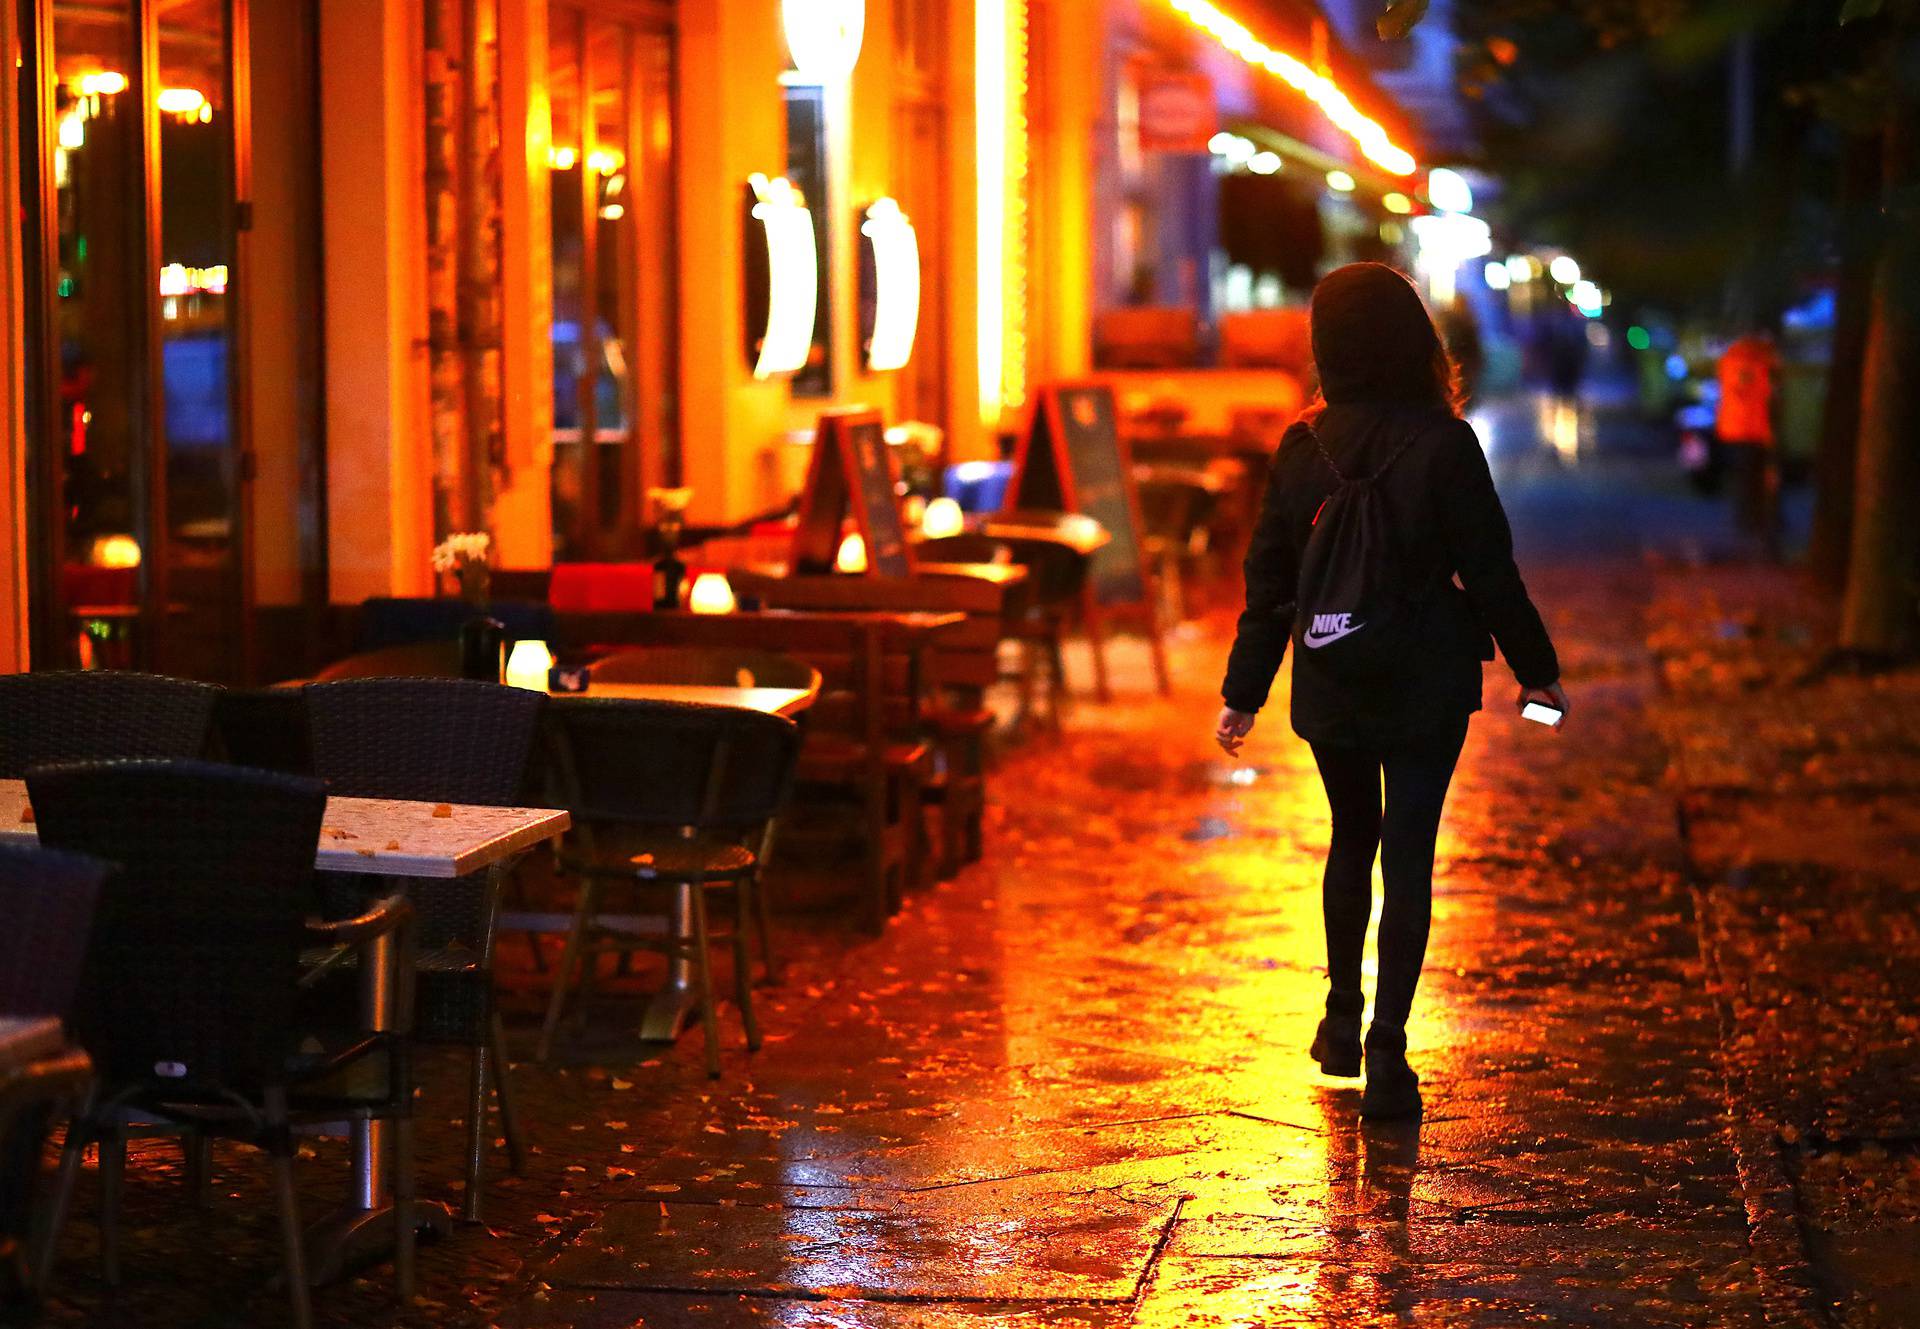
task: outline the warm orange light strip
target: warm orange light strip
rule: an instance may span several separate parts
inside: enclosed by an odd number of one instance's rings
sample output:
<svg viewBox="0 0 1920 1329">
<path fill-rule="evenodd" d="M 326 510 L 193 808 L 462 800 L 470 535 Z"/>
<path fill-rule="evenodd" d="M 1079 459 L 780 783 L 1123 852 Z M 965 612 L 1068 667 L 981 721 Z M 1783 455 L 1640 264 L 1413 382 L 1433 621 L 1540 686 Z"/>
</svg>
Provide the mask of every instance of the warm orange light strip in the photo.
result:
<svg viewBox="0 0 1920 1329">
<path fill-rule="evenodd" d="M 1413 155 L 1392 143 L 1386 129 L 1360 112 L 1336 84 L 1291 55 L 1272 49 L 1254 37 L 1246 27 L 1206 0 L 1168 0 L 1172 8 L 1248 63 L 1267 70 L 1311 100 L 1334 125 L 1352 138 L 1368 159 L 1392 175 L 1409 177 L 1418 169 Z"/>
</svg>

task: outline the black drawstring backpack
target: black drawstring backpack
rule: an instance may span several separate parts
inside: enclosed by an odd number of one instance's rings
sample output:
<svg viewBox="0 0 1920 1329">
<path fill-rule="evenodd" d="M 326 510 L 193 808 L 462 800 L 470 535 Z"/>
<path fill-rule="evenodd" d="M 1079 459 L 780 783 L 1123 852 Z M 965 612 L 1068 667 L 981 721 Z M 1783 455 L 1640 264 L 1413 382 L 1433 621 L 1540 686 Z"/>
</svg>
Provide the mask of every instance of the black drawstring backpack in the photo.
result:
<svg viewBox="0 0 1920 1329">
<path fill-rule="evenodd" d="M 1359 679 L 1384 676 L 1403 666 L 1421 650 L 1420 608 L 1379 482 L 1417 438 L 1406 441 L 1369 475 L 1345 475 L 1333 461 L 1315 431 L 1314 444 L 1339 485 L 1318 509 L 1301 559 L 1294 617 L 1295 648 L 1335 673 Z"/>
</svg>

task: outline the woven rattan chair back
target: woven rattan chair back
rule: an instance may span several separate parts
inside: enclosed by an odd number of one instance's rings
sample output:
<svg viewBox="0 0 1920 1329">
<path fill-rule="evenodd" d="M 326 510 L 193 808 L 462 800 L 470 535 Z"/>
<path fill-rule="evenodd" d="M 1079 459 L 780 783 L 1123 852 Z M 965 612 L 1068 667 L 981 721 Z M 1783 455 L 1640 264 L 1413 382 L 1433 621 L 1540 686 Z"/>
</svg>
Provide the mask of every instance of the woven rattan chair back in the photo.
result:
<svg viewBox="0 0 1920 1329">
<path fill-rule="evenodd" d="M 84 855 L 31 846 L 0 846 L 0 945 L 0 1017 L 55 1016 L 66 1020 L 71 1014 L 90 935 L 99 888 L 111 865 Z"/>
<path fill-rule="evenodd" d="M 223 691 L 216 701 L 212 720 L 220 754 L 232 764 L 307 776 L 312 773 L 311 741 L 305 702 L 299 688 L 276 688 Z"/>
<path fill-rule="evenodd" d="M 545 696 L 528 690 L 457 679 L 375 678 L 313 684 L 303 689 L 312 737 L 314 770 L 336 795 L 508 806 L 524 799 L 530 761 Z"/>
<path fill-rule="evenodd" d="M 287 1057 L 294 1051 L 295 999 L 303 921 L 313 907 L 314 858 L 325 805 L 324 787 L 316 780 L 200 762 L 107 762 L 38 768 L 27 779 L 41 837 L 51 847 L 83 852 L 120 865 L 102 888 L 75 1017 L 76 1030 L 107 1085 L 169 1080 L 187 1088 L 252 1093 L 284 1080 Z"/>
<path fill-rule="evenodd" d="M 545 695 L 527 690 L 459 679 L 381 678 L 310 684 L 304 690 L 312 742 L 313 770 L 336 795 L 506 806 L 524 801 Z M 418 937 L 423 952 L 454 945 L 490 954 L 494 904 L 484 873 L 467 879 L 415 881 L 407 893 L 417 912 Z"/>
<path fill-rule="evenodd" d="M 593 681 L 604 683 L 650 683 L 723 687 L 818 688 L 819 676 L 809 664 L 776 652 L 729 648 L 659 647 L 622 650 L 597 662 L 590 668 Z"/>
<path fill-rule="evenodd" d="M 195 759 L 205 755 L 218 687 L 150 674 L 109 671 L 51 671 L 0 676 L 0 777 L 21 778 L 31 766 L 44 763 L 139 758 Z"/>
<path fill-rule="evenodd" d="M 557 737 L 561 792 L 576 820 L 608 827 L 681 827 L 730 834 L 758 831 L 778 812 L 790 785 L 799 733 L 791 720 L 745 709 L 665 702 L 594 699 L 570 699 L 551 708 L 548 718 Z"/>
</svg>

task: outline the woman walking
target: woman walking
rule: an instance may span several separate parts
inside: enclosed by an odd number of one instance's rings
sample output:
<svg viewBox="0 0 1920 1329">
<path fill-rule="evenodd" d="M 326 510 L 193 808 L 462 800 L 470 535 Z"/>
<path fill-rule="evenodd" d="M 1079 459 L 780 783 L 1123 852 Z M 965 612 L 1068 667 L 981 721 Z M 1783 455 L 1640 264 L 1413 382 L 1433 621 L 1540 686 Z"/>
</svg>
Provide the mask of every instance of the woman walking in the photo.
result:
<svg viewBox="0 0 1920 1329">
<path fill-rule="evenodd" d="M 1472 713 L 1481 708 L 1481 667 L 1497 644 L 1521 685 L 1519 700 L 1568 710 L 1555 651 L 1514 564 L 1510 528 L 1475 433 L 1456 413 L 1455 371 L 1432 321 L 1412 284 L 1391 268 L 1369 263 L 1341 267 L 1318 284 L 1311 302 L 1311 343 L 1322 396 L 1276 449 L 1262 512 L 1245 564 L 1246 602 L 1226 672 L 1216 739 L 1235 756 L 1265 702 L 1291 635 L 1297 640 L 1290 707 L 1293 728 L 1312 748 L 1331 806 L 1332 832 L 1322 887 L 1330 988 L 1311 1054 L 1327 1074 L 1352 1077 L 1362 1072 L 1362 954 L 1371 912 L 1372 867 L 1377 851 L 1385 884 L 1373 1018 L 1365 1036 L 1363 1116 L 1407 1117 L 1420 1111 L 1418 1078 L 1407 1062 L 1405 1026 L 1422 968 L 1429 929 L 1433 858 L 1443 804 Z M 1310 612 L 1330 605 L 1304 603 L 1303 558 L 1317 584 L 1379 584 L 1381 573 L 1333 566 L 1362 550 L 1367 563 L 1387 565 L 1394 596 L 1389 615 L 1378 601 L 1364 614 Z M 1324 513 L 1330 528 L 1310 551 L 1309 540 Z M 1359 647 L 1374 622 L 1373 655 Z M 1392 630 L 1395 647 L 1381 651 L 1382 633 Z"/>
</svg>

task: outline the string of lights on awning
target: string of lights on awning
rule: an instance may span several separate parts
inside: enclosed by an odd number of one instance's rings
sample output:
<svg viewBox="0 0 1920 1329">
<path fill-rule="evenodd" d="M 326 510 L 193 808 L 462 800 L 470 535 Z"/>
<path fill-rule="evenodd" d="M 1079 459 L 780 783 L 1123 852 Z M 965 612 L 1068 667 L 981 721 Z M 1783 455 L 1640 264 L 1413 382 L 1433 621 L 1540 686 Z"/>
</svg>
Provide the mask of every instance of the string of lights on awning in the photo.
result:
<svg viewBox="0 0 1920 1329">
<path fill-rule="evenodd" d="M 1167 0 L 1173 9 L 1249 64 L 1265 69 L 1307 97 L 1336 127 L 1353 139 L 1367 159 L 1394 176 L 1411 176 L 1417 169 L 1417 161 L 1408 151 L 1394 144 L 1385 128 L 1362 113 L 1334 82 L 1292 55 L 1271 48 L 1255 37 L 1250 30 L 1207 0 Z"/>
</svg>

